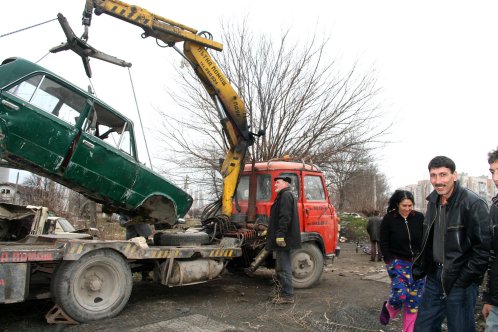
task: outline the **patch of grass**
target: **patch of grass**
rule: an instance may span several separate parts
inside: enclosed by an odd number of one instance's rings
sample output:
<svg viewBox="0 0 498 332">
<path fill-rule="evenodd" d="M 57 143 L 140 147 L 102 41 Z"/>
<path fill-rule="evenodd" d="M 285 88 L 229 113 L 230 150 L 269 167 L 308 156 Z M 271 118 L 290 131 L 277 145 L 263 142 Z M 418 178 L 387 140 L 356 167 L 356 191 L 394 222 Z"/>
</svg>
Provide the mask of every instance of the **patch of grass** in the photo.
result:
<svg viewBox="0 0 498 332">
<path fill-rule="evenodd" d="M 354 242 L 358 241 L 363 242 L 368 241 L 369 238 L 366 230 L 367 222 L 367 218 L 349 215 L 341 215 L 341 235 L 347 238 L 349 242 Z"/>
</svg>

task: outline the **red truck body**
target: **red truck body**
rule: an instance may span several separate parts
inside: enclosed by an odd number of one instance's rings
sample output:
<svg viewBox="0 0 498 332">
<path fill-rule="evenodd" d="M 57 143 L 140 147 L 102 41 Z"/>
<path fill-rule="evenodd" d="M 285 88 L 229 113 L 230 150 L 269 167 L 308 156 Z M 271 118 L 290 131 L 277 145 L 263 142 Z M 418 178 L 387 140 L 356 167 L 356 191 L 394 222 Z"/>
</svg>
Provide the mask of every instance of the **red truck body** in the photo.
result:
<svg viewBox="0 0 498 332">
<path fill-rule="evenodd" d="M 269 161 L 246 165 L 242 174 L 237 190 L 237 197 L 234 203 L 233 214 L 233 220 L 247 220 L 256 224 L 268 222 L 271 207 L 277 195 L 274 189 L 274 178 L 278 176 L 287 176 L 292 179 L 291 188 L 298 199 L 298 211 L 303 243 L 309 240 L 316 242 L 323 254 L 330 256 L 336 252 L 338 240 L 338 227 L 339 219 L 327 192 L 323 173 L 316 165 L 300 162 L 276 161 Z M 250 179 L 254 168 L 256 199 L 253 216 L 251 216 L 249 195 Z"/>
</svg>

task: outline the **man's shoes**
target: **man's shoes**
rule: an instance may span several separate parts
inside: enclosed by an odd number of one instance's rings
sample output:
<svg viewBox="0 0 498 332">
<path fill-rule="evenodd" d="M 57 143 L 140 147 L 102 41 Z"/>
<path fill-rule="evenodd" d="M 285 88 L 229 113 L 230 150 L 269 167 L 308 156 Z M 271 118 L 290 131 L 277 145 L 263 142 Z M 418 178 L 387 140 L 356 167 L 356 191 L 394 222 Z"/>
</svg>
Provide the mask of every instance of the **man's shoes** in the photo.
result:
<svg viewBox="0 0 498 332">
<path fill-rule="evenodd" d="M 294 301 L 294 297 L 290 296 L 278 296 L 272 299 L 272 301 L 273 304 L 292 304 L 296 301 Z"/>
<path fill-rule="evenodd" d="M 381 262 L 382 260 L 382 258 L 378 258 L 378 260 L 376 261 Z"/>
<path fill-rule="evenodd" d="M 383 304 L 380 315 L 379 319 L 381 324 L 383 325 L 387 325 L 389 323 L 390 319 L 389 311 L 388 310 L 386 306 L 387 305 L 387 301 L 386 300 Z"/>
<path fill-rule="evenodd" d="M 371 258 L 370 260 L 371 262 L 375 262 L 375 259 Z"/>
</svg>

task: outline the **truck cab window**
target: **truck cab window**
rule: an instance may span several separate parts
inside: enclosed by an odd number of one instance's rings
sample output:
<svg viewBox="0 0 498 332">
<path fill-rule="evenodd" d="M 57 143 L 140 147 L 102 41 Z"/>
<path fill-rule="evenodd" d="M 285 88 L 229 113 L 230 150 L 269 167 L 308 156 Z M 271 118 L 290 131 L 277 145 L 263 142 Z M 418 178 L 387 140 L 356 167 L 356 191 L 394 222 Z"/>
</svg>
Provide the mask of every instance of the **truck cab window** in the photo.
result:
<svg viewBox="0 0 498 332">
<path fill-rule="evenodd" d="M 57 117 L 73 126 L 75 125 L 85 107 L 85 97 L 66 87 L 45 75 L 40 74 L 31 77 L 9 89 L 10 93 L 26 101 L 40 109 Z"/>
<path fill-rule="evenodd" d="M 291 181 L 290 187 L 292 192 L 296 198 L 299 198 L 299 194 L 300 190 L 299 181 L 298 175 L 295 173 L 280 173 L 279 176 L 281 176 L 290 177 L 292 182 Z"/>
<path fill-rule="evenodd" d="M 256 200 L 259 201 L 267 201 L 271 199 L 272 187 L 272 182 L 270 174 L 258 174 L 256 178 L 257 183 Z M 243 175 L 240 179 L 237 189 L 237 199 L 244 201 L 249 199 L 249 183 L 250 175 Z"/>
<path fill-rule="evenodd" d="M 310 201 L 324 201 L 325 199 L 325 194 L 323 184 L 320 177 L 318 176 L 308 176 L 310 175 L 304 177 L 304 194 L 307 200 Z"/>
</svg>

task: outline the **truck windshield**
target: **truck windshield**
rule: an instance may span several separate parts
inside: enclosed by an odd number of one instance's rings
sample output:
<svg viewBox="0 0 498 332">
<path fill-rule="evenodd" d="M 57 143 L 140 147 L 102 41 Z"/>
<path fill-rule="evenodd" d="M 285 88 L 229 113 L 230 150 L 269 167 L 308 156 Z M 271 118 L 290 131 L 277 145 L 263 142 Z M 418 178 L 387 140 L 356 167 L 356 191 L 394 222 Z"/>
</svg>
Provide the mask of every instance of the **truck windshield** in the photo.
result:
<svg viewBox="0 0 498 332">
<path fill-rule="evenodd" d="M 257 188 L 256 199 L 259 201 L 267 201 L 271 199 L 272 187 L 271 174 L 257 174 Z M 250 175 L 242 175 L 239 183 L 237 189 L 237 199 L 243 201 L 248 200 L 249 196 L 249 183 Z"/>
</svg>

